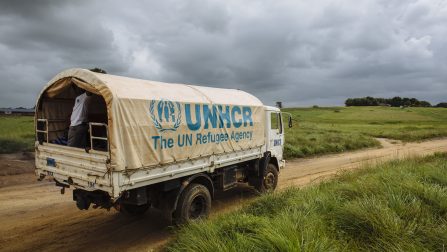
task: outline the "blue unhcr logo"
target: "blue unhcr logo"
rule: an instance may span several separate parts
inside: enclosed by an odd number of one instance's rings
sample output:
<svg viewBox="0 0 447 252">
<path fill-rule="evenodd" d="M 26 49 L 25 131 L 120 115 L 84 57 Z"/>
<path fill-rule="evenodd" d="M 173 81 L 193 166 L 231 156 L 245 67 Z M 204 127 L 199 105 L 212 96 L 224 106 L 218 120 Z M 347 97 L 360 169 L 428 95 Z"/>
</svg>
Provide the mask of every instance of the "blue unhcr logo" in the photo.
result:
<svg viewBox="0 0 447 252">
<path fill-rule="evenodd" d="M 157 101 L 153 100 L 150 104 L 150 112 L 154 125 L 160 132 L 169 131 L 176 131 L 179 127 L 181 123 L 182 115 L 181 110 L 181 106 L 179 102 L 174 102 L 167 100 L 163 100 Z"/>
</svg>

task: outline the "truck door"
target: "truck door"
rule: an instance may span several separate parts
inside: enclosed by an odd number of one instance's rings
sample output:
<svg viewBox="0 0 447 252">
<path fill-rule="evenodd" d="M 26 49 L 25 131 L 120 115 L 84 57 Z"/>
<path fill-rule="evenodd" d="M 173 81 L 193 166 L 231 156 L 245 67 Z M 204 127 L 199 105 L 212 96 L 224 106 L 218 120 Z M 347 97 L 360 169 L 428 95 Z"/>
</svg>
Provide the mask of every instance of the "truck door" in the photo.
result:
<svg viewBox="0 0 447 252">
<path fill-rule="evenodd" d="M 270 119 L 269 140 L 269 150 L 271 151 L 272 155 L 272 156 L 276 156 L 278 160 L 282 160 L 283 158 L 283 153 L 284 135 L 283 124 L 281 114 L 280 112 L 273 111 L 271 112 L 270 113 Z"/>
</svg>

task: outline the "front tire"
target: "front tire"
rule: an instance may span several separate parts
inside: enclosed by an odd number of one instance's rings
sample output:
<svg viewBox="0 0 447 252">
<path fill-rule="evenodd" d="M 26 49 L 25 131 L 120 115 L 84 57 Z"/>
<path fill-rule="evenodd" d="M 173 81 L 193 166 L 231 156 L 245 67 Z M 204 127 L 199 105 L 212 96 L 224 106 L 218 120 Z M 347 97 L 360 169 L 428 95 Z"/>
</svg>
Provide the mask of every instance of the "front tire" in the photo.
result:
<svg viewBox="0 0 447 252">
<path fill-rule="evenodd" d="M 270 162 L 264 172 L 263 176 L 258 178 L 258 180 L 256 184 L 255 185 L 256 190 L 257 190 L 261 193 L 271 192 L 275 190 L 277 186 L 278 180 L 278 170 L 274 164 L 271 163 Z"/>
<path fill-rule="evenodd" d="M 208 188 L 200 184 L 192 183 L 185 188 L 180 197 L 174 214 L 174 222 L 178 225 L 182 224 L 202 218 L 206 218 L 210 212 L 211 206 L 211 196 Z"/>
</svg>

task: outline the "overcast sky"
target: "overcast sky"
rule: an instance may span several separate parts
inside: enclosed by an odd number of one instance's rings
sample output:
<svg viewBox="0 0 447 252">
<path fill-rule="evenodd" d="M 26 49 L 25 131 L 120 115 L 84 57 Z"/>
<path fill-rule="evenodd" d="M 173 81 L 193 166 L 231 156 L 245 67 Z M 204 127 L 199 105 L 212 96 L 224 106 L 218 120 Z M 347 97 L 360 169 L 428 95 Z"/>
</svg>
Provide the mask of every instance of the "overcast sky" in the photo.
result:
<svg viewBox="0 0 447 252">
<path fill-rule="evenodd" d="M 206 1 L 202 0 L 128 1 L 27 1 L 1 0 L 0 5 L 0 107 L 33 106 L 37 95 L 45 84 L 60 71 L 74 67 L 90 68 L 99 67 L 113 74 L 166 82 L 186 83 L 226 88 L 238 88 L 254 94 L 267 105 L 282 100 L 285 106 L 340 105 L 349 97 L 375 96 L 380 97 L 409 96 L 435 103 L 447 100 L 447 0 L 352 0 L 328 1 L 324 0 L 258 1 Z"/>
</svg>

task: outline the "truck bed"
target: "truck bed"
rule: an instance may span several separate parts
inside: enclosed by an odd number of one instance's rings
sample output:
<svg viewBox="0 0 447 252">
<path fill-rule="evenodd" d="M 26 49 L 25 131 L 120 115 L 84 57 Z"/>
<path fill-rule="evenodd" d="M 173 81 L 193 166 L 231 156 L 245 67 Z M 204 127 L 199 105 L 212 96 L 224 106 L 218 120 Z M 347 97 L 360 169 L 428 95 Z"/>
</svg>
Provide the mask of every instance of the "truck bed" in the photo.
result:
<svg viewBox="0 0 447 252">
<path fill-rule="evenodd" d="M 110 162 L 110 157 L 108 152 L 90 150 L 88 153 L 83 149 L 48 143 L 44 143 L 40 145 L 36 143 L 36 175 L 39 176 L 42 174 L 54 177 L 57 182 L 90 191 L 100 190 L 106 192 L 113 198 L 118 198 L 123 191 L 158 183 L 202 172 L 212 172 L 216 169 L 261 157 L 263 152 L 263 146 L 255 148 L 229 153 L 198 158 L 180 162 L 173 163 L 155 167 L 142 167 L 141 169 L 128 171 L 113 171 Z"/>
</svg>

